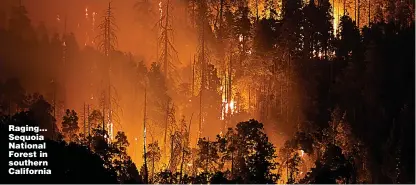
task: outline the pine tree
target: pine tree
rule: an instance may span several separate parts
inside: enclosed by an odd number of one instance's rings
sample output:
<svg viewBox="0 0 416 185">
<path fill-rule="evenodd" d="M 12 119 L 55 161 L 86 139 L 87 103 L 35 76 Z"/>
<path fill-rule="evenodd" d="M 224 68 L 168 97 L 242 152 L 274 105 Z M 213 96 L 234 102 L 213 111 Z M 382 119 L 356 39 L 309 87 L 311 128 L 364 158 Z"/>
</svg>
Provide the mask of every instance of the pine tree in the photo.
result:
<svg viewBox="0 0 416 185">
<path fill-rule="evenodd" d="M 62 127 L 62 131 L 67 140 L 71 142 L 77 141 L 76 135 L 79 130 L 78 121 L 79 117 L 78 119 L 77 113 L 73 110 L 66 109 L 66 114 L 63 118 Z"/>
<path fill-rule="evenodd" d="M 157 165 L 159 162 L 161 158 L 161 151 L 159 147 L 157 140 L 156 142 L 150 143 L 148 144 L 147 156 L 148 164 L 150 164 L 151 169 L 150 182 L 154 183 L 155 173 L 155 171 L 159 171 L 156 169 L 158 169 Z"/>
</svg>

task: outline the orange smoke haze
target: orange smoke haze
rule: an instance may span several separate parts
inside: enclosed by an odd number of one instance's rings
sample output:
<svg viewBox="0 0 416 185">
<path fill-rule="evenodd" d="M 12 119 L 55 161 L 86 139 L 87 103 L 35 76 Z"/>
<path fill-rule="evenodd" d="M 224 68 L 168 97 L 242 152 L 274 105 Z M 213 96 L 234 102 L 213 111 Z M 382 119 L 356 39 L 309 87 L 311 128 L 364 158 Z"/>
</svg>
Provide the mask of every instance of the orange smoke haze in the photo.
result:
<svg viewBox="0 0 416 185">
<path fill-rule="evenodd" d="M 86 46 L 94 46 L 94 39 L 97 34 L 96 27 L 101 20 L 105 10 L 108 5 L 108 1 L 96 0 L 22 0 L 22 4 L 26 7 L 30 18 L 35 28 L 43 21 L 51 37 L 55 33 L 74 33 L 82 53 L 89 51 L 82 50 Z M 143 60 L 148 67 L 152 62 L 156 62 L 159 54 L 157 44 L 158 31 L 157 20 L 160 13 L 158 9 L 159 1 L 151 1 L 156 14 L 155 18 L 140 12 L 133 7 L 137 0 L 113 0 L 112 5 L 118 28 L 117 32 L 118 44 L 117 50 L 134 54 L 136 61 Z M 144 89 L 138 89 L 133 79 L 137 77 L 125 75 L 126 73 L 115 68 L 112 82 L 117 90 L 120 106 L 118 113 L 120 118 L 119 124 L 115 124 L 115 130 L 121 130 L 126 132 L 130 143 L 129 154 L 138 166 L 142 164 L 143 143 Z M 93 60 L 89 58 L 83 58 L 68 67 L 70 78 L 67 85 L 67 108 L 76 110 L 80 116 L 82 126 L 84 104 L 90 104 L 92 108 L 97 108 L 98 89 L 101 81 L 97 74 L 78 70 L 83 65 L 82 61 Z M 196 31 L 186 24 L 186 11 L 182 1 L 173 1 L 173 22 L 174 38 L 173 43 L 178 53 L 179 62 L 176 63 L 181 82 L 189 82 L 192 76 L 189 66 L 193 57 L 196 53 L 197 43 Z M 193 119 L 191 127 L 192 147 L 195 147 L 198 127 L 198 110 L 188 110 L 183 107 L 184 102 L 189 100 L 184 100 L 178 95 L 170 94 L 175 105 L 179 107 L 176 113 L 176 118 L 179 122 L 183 115 L 188 123 L 193 113 Z M 282 128 L 275 125 L 265 125 L 266 132 L 276 147 L 280 147 L 286 138 Z M 23 82 L 30 91 L 37 91 L 43 94 L 48 91 L 44 80 L 27 77 Z M 157 127 L 149 120 L 147 131 L 147 143 L 157 140 L 163 145 L 163 129 Z M 222 123 L 219 116 L 218 121 L 204 126 L 204 135 L 213 139 L 221 130 Z M 336 1 L 334 26 L 338 25 L 339 16 L 342 11 L 342 4 L 337 0 Z M 6 0 L 0 4 L 6 7 L 19 4 L 19 0 Z M 239 116 L 229 126 L 234 126 L 239 121 L 243 121 L 256 116 Z M 243 97 L 248 101 L 248 92 L 246 87 L 240 87 Z M 90 79 L 96 84 L 87 84 L 84 79 Z M 286 131 L 293 126 L 286 124 Z M 235 102 L 241 106 L 248 103 Z M 38 68 L 46 68 L 45 65 Z M 186 71 L 182 68 L 187 66 Z M 262 5 L 259 6 L 261 12 Z M 363 25 L 367 21 L 362 21 Z M 35 84 L 44 84 L 39 86 Z"/>
</svg>

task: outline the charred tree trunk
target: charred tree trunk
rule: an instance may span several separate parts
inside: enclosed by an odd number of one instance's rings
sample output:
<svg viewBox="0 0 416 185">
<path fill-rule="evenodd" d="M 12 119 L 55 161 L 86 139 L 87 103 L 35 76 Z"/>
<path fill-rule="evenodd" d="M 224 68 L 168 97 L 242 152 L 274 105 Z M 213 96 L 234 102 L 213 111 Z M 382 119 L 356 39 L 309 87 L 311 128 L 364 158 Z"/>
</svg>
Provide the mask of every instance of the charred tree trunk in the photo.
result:
<svg viewBox="0 0 416 185">
<path fill-rule="evenodd" d="M 192 90 L 191 97 L 195 96 L 194 95 L 195 89 L 195 62 L 196 64 L 195 58 L 195 54 L 194 56 L 194 60 L 192 64 L 191 63 L 192 67 Z"/>
<path fill-rule="evenodd" d="M 343 0 L 343 16 L 347 15 L 346 14 L 346 0 Z"/>
<path fill-rule="evenodd" d="M 200 122 L 199 131 L 199 135 L 202 135 L 203 113 L 203 110 L 202 112 L 203 106 L 203 91 L 204 91 L 206 86 L 205 73 L 206 72 L 205 65 L 205 18 L 203 18 L 202 29 L 202 38 L 201 63 L 201 80 L 200 99 Z"/>
<path fill-rule="evenodd" d="M 206 163 L 205 172 L 208 173 L 209 165 L 209 158 L 210 154 L 209 156 L 210 148 L 210 141 L 208 136 L 207 145 L 207 152 Z"/>
<path fill-rule="evenodd" d="M 170 149 L 171 147 L 170 151 L 171 149 L 170 154 L 170 166 L 169 164 L 171 171 L 173 175 L 174 171 L 177 171 L 173 168 L 175 168 L 174 163 L 174 135 L 171 135 L 171 145 Z"/>
<path fill-rule="evenodd" d="M 371 18 L 371 2 L 370 4 L 371 0 L 368 0 L 368 25 L 370 28 Z"/>
<path fill-rule="evenodd" d="M 86 113 L 86 105 L 84 101 L 83 112 L 83 120 L 84 118 L 83 122 L 84 122 L 83 126 L 84 138 L 85 138 L 87 134 L 86 131 L 86 118 L 87 120 Z"/>
<path fill-rule="evenodd" d="M 166 112 L 165 123 L 164 139 L 164 152 L 165 150 L 164 154 L 165 153 L 164 155 L 167 156 L 167 136 L 169 121 L 169 106 L 170 102 L 168 99 L 166 102 L 166 110 L 165 114 Z"/>
<path fill-rule="evenodd" d="M 164 68 L 165 82 L 167 82 L 168 78 L 168 64 L 169 66 L 168 59 L 168 27 L 169 9 L 169 0 L 167 1 L 166 14 L 164 29 Z"/>
<path fill-rule="evenodd" d="M 259 18 L 259 12 L 258 14 L 259 10 L 258 5 L 258 0 L 255 0 L 256 6 L 256 22 L 258 22 Z"/>
<path fill-rule="evenodd" d="M 146 88 L 145 88 L 144 111 L 144 120 L 143 124 L 144 128 L 143 132 L 144 140 L 144 165 L 145 171 L 144 178 L 145 184 L 148 184 L 148 175 L 147 160 L 146 143 L 146 115 L 147 109 L 146 111 L 147 101 L 147 92 Z"/>
<path fill-rule="evenodd" d="M 357 0 L 357 27 L 360 28 L 360 0 Z"/>
</svg>

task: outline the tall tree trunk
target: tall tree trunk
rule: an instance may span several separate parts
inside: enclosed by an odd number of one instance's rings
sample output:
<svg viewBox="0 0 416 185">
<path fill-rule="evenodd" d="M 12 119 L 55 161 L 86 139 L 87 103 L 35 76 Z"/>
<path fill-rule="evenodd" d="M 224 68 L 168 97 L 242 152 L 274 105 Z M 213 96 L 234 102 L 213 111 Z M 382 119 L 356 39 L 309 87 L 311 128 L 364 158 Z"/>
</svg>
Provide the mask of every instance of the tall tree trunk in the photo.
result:
<svg viewBox="0 0 416 185">
<path fill-rule="evenodd" d="M 181 164 L 180 167 L 180 177 L 179 184 L 182 184 L 182 178 L 183 168 L 184 162 L 185 148 L 184 144 L 183 143 L 182 150 Z"/>
<path fill-rule="evenodd" d="M 368 0 L 368 25 L 370 28 L 371 20 L 371 0 Z"/>
<path fill-rule="evenodd" d="M 174 136 L 172 133 L 171 138 L 171 144 L 170 151 L 171 149 L 170 156 L 170 162 L 169 166 L 171 170 L 172 174 L 175 174 L 173 173 L 177 170 L 173 168 L 177 166 L 174 166 L 174 160 L 173 162 L 174 158 Z"/>
<path fill-rule="evenodd" d="M 202 112 L 203 104 L 202 106 L 203 100 L 203 92 L 206 87 L 205 70 L 206 70 L 205 67 L 205 17 L 203 17 L 202 20 L 202 35 L 201 40 L 202 38 L 201 63 L 201 79 L 200 98 L 200 116 L 199 133 L 199 137 L 201 137 L 202 133 L 203 115 L 203 110 Z"/>
<path fill-rule="evenodd" d="M 164 30 L 164 69 L 165 81 L 167 84 L 168 76 L 168 52 L 168 30 L 167 32 L 168 28 L 169 14 L 169 0 L 167 0 L 166 11 L 165 21 Z"/>
<path fill-rule="evenodd" d="M 87 134 L 86 131 L 86 105 L 84 101 L 83 112 L 83 117 L 84 121 L 83 119 L 84 124 L 83 122 L 83 128 L 84 138 L 85 138 Z"/>
<path fill-rule="evenodd" d="M 165 124 L 164 139 L 164 155 L 167 156 L 167 134 L 168 130 L 169 114 L 169 105 L 170 103 L 168 98 L 166 101 L 166 110 L 165 115 L 166 113 L 165 120 Z"/>
<path fill-rule="evenodd" d="M 228 78 L 228 99 L 227 103 L 229 107 L 228 119 L 230 119 L 231 115 L 231 110 L 232 112 L 230 104 L 232 100 L 232 52 L 230 55 L 229 65 Z"/>
<path fill-rule="evenodd" d="M 357 27 L 360 28 L 360 0 L 357 0 L 357 4 L 358 2 L 357 7 Z"/>
<path fill-rule="evenodd" d="M 194 60 L 192 64 L 192 90 L 191 97 L 195 96 L 194 95 L 195 89 L 195 62 L 196 64 L 195 58 L 195 54 L 194 56 Z"/>
<path fill-rule="evenodd" d="M 102 128 L 103 126 L 102 130 L 102 134 L 103 140 L 106 140 L 105 133 L 105 105 L 104 103 L 103 109 L 102 124 Z"/>
<path fill-rule="evenodd" d="M 354 18 L 357 23 L 357 0 L 355 0 L 354 3 Z"/>
<path fill-rule="evenodd" d="M 259 18 L 259 14 L 258 11 L 259 11 L 258 8 L 259 10 L 258 5 L 258 0 L 255 0 L 256 6 L 256 22 L 258 22 Z"/>
<path fill-rule="evenodd" d="M 346 14 L 346 0 L 343 0 L 343 16 L 347 15 Z"/>
<path fill-rule="evenodd" d="M 219 37 L 222 42 L 223 37 L 222 33 L 223 34 L 222 22 L 223 20 L 223 12 L 224 0 L 220 0 L 220 13 L 219 17 L 220 15 L 219 20 L 219 36 L 221 37 Z"/>
<path fill-rule="evenodd" d="M 144 123 L 143 121 L 144 127 L 143 135 L 144 137 L 144 163 L 145 171 L 144 178 L 145 184 L 148 184 L 148 177 L 147 160 L 146 143 L 146 117 L 147 95 L 147 91 L 145 87 L 145 94 L 144 111 Z"/>
<path fill-rule="evenodd" d="M 208 136 L 207 145 L 207 152 L 206 163 L 206 167 L 205 172 L 208 173 L 209 163 L 209 158 L 210 154 L 209 156 L 210 150 L 209 151 L 210 147 L 210 141 Z"/>
</svg>

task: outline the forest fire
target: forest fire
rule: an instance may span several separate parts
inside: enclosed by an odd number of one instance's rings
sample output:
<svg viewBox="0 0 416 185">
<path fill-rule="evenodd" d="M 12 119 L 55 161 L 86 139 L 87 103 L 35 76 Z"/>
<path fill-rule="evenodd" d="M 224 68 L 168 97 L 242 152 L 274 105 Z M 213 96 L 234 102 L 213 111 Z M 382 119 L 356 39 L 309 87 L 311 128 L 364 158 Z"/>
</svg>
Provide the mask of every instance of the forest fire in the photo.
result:
<svg viewBox="0 0 416 185">
<path fill-rule="evenodd" d="M 236 108 L 236 102 L 233 100 L 228 101 L 226 98 L 226 97 L 225 93 L 223 93 L 222 107 L 221 120 L 225 120 L 225 118 L 227 115 L 231 115 L 231 116 L 235 113 L 237 113 Z M 221 87 L 221 91 L 223 89 L 222 85 Z M 224 92 L 226 91 L 222 91 Z"/>
<path fill-rule="evenodd" d="M 36 2 L 0 3 L 0 131 L 2 136 L 8 136 L 7 125 L 35 125 L 44 129 L 52 174 L 47 177 L 34 176 L 22 178 L 9 174 L 1 175 L 8 182 L 32 182 L 84 183 L 81 179 L 89 179 L 86 183 L 203 184 L 251 184 L 390 183 L 414 183 L 414 140 L 414 79 L 407 78 L 414 73 L 414 2 L 383 0 L 295 0 L 205 1 L 139 0 L 55 3 L 49 0 L 40 0 Z M 7 137 L 0 144 L 7 146 Z M 5 171 L 12 167 L 0 166 Z M 46 11 L 38 10 L 41 4 Z"/>
</svg>

